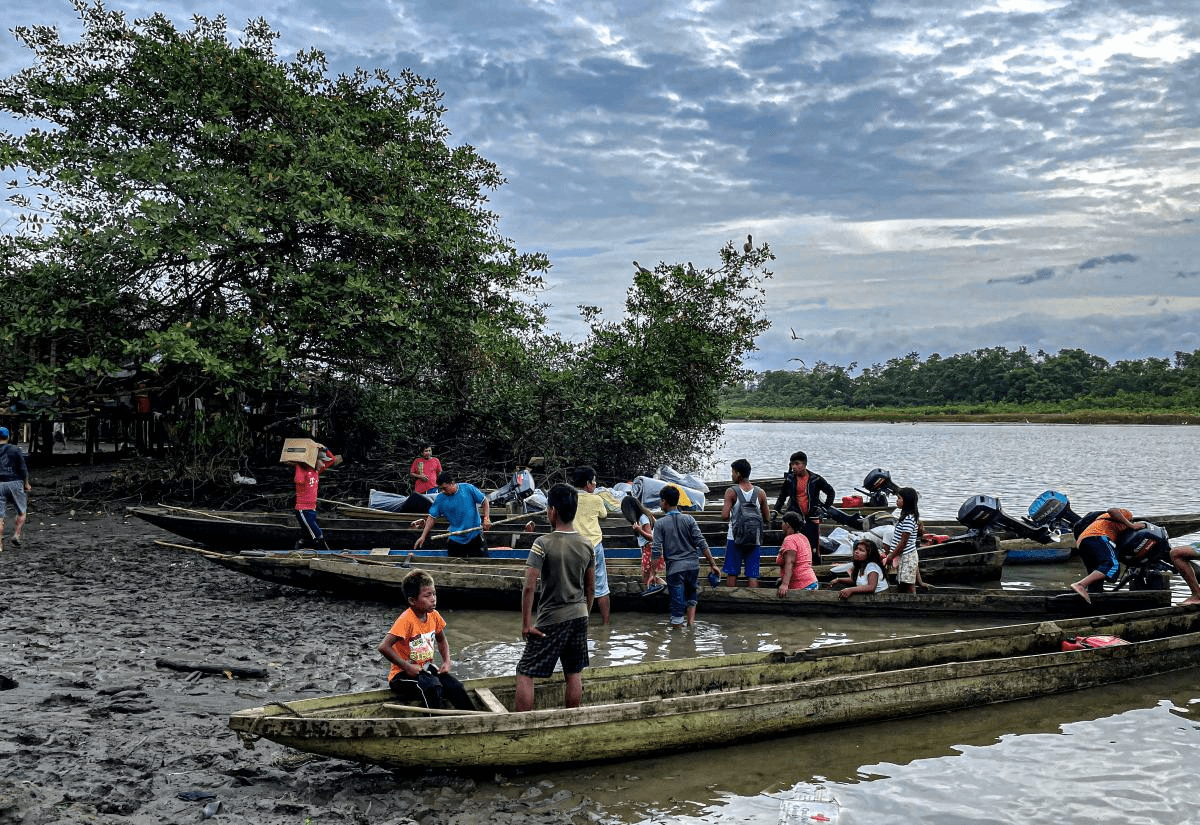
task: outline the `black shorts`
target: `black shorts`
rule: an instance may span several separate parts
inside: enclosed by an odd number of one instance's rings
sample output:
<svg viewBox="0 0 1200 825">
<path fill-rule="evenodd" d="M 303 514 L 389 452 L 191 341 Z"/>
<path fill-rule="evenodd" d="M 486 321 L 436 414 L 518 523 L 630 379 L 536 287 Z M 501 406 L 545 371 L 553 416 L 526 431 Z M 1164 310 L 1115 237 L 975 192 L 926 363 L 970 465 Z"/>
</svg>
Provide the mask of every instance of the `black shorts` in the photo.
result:
<svg viewBox="0 0 1200 825">
<path fill-rule="evenodd" d="M 587 616 L 537 628 L 545 637 L 530 636 L 526 641 L 526 647 L 517 668 L 517 674 L 537 678 L 549 677 L 553 672 L 557 663 L 561 660 L 565 674 L 579 673 L 589 664 L 587 632 L 588 620 Z"/>
<path fill-rule="evenodd" d="M 477 533 L 465 542 L 460 542 L 449 539 L 446 543 L 447 555 L 450 557 L 487 557 L 489 556 L 486 546 L 481 535 Z"/>
</svg>

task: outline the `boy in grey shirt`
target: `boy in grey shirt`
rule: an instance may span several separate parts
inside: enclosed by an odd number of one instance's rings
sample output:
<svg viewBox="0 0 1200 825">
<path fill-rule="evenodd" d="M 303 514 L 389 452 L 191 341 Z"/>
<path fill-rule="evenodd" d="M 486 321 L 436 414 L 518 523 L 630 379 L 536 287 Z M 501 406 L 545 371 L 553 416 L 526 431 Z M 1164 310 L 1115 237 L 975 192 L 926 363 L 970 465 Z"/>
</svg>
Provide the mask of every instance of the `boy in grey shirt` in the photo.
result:
<svg viewBox="0 0 1200 825">
<path fill-rule="evenodd" d="M 700 528 L 694 518 L 678 511 L 679 489 L 668 484 L 660 493 L 660 502 L 664 515 L 654 524 L 651 554 L 652 560 L 660 556 L 666 560 L 666 576 L 671 612 L 670 623 L 672 628 L 694 624 L 699 590 L 699 557 L 702 553 L 706 557 L 712 575 L 719 578 L 720 571 Z"/>
</svg>

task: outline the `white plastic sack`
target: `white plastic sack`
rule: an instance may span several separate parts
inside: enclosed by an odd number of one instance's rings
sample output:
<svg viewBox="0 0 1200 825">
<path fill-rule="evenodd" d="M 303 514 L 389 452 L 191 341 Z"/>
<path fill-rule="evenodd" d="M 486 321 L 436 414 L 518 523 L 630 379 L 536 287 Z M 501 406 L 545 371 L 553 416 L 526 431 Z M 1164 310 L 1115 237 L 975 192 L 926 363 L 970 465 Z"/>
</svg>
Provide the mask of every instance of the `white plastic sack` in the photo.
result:
<svg viewBox="0 0 1200 825">
<path fill-rule="evenodd" d="M 694 474 L 682 474 L 667 465 L 661 465 L 656 473 L 655 478 L 678 485 L 686 489 L 698 491 L 702 494 L 710 492 L 710 489 L 704 481 Z"/>
</svg>

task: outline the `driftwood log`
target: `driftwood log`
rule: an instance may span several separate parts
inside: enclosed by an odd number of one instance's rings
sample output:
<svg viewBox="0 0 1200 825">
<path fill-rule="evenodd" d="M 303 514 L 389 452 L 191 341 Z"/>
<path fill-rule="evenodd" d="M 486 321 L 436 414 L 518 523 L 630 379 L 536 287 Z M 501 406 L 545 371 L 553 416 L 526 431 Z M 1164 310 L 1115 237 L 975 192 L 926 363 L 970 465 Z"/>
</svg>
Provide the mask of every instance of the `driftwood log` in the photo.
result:
<svg viewBox="0 0 1200 825">
<path fill-rule="evenodd" d="M 268 669 L 259 667 L 245 667 L 233 665 L 207 663 L 161 658 L 155 658 L 156 667 L 171 669 L 190 673 L 195 672 L 226 675 L 231 678 L 266 678 L 268 674 Z"/>
</svg>

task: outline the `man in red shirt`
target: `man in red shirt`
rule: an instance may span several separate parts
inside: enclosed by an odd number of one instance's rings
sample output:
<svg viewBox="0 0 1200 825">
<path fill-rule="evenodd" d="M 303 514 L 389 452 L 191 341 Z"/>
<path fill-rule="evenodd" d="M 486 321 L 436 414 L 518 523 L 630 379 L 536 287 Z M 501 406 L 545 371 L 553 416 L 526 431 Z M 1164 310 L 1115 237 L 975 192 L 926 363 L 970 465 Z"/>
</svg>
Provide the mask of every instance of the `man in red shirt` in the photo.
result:
<svg viewBox="0 0 1200 825">
<path fill-rule="evenodd" d="M 431 446 L 425 446 L 422 451 L 421 455 L 414 459 L 410 469 L 410 477 L 414 484 L 414 492 L 424 494 L 438 487 L 437 476 L 443 469 L 439 459 L 433 457 Z"/>
<path fill-rule="evenodd" d="M 329 549 L 323 538 L 323 534 L 316 517 L 316 506 L 318 494 L 319 474 L 341 462 L 343 458 L 334 456 L 322 445 L 318 448 L 316 468 L 303 462 L 288 462 L 294 464 L 294 479 L 296 490 L 295 512 L 305 538 L 297 542 L 298 549 L 307 543 Z"/>
</svg>

